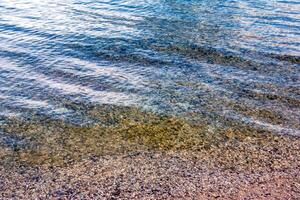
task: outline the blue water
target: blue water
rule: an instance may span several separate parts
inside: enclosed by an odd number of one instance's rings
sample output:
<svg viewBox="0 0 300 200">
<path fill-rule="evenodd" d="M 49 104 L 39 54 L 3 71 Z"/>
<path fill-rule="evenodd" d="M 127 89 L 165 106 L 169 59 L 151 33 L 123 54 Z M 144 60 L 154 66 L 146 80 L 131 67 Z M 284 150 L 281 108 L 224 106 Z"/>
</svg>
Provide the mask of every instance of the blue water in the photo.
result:
<svg viewBox="0 0 300 200">
<path fill-rule="evenodd" d="M 300 135 L 300 1 L 268 0 L 107 0 L 100 1 L 91 0 L 0 0 L 0 114 L 2 118 L 27 116 L 31 113 L 37 113 L 55 118 L 61 118 L 79 123 L 86 123 L 87 119 L 79 112 L 65 105 L 67 100 L 79 104 L 109 104 L 125 106 L 135 106 L 155 112 L 184 117 L 197 121 L 205 121 L 217 126 L 224 126 L 230 124 L 244 124 L 278 133 Z"/>
</svg>

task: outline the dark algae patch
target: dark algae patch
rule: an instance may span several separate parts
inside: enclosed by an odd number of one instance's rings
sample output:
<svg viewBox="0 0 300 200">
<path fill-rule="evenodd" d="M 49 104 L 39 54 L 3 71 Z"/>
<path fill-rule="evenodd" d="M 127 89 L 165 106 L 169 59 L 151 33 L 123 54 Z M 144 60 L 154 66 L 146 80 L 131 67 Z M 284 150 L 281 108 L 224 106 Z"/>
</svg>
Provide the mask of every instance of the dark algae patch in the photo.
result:
<svg viewBox="0 0 300 200">
<path fill-rule="evenodd" d="M 2 131 L 13 138 L 21 138 L 23 146 L 17 143 L 13 146 L 1 145 L 1 165 L 8 167 L 25 165 L 26 166 L 36 166 L 40 165 L 49 166 L 67 166 L 72 165 L 84 159 L 94 159 L 100 156 L 109 156 L 129 154 L 140 152 L 187 152 L 200 158 L 210 160 L 213 165 L 218 165 L 222 168 L 234 170 L 245 169 L 249 169 L 255 166 L 256 170 L 260 168 L 275 168 L 284 164 L 291 164 L 284 158 L 299 151 L 299 139 L 292 137 L 274 135 L 264 132 L 258 132 L 244 127 L 221 129 L 214 128 L 210 125 L 193 123 L 181 118 L 156 115 L 152 113 L 142 111 L 136 108 L 104 105 L 104 106 L 91 107 L 84 112 L 92 118 L 94 122 L 90 124 L 82 125 L 68 123 L 57 119 L 51 119 L 39 116 L 33 117 L 29 120 L 22 119 L 9 119 L 0 125 Z M 299 156 L 295 157 L 295 161 L 299 161 Z"/>
</svg>

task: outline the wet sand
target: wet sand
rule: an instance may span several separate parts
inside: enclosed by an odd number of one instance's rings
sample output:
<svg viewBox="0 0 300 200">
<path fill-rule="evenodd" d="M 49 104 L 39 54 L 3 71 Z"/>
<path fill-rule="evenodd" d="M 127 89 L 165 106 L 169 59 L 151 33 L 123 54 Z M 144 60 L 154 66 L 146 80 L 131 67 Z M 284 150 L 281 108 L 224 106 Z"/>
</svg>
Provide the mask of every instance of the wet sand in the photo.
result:
<svg viewBox="0 0 300 200">
<path fill-rule="evenodd" d="M 298 137 L 277 135 L 261 131 L 255 131 L 248 127 L 229 127 L 222 129 L 215 128 L 207 124 L 197 124 L 184 119 L 167 116 L 159 116 L 152 113 L 143 112 L 135 108 L 108 106 L 86 108 L 83 113 L 94 119 L 95 123 L 88 125 L 76 125 L 39 116 L 32 116 L 30 120 L 11 118 L 0 126 L 6 137 L 17 142 L 12 145 L 2 143 L 0 154 L 0 199 L 6 199 L 217 199 L 300 199 L 300 141 Z"/>
</svg>

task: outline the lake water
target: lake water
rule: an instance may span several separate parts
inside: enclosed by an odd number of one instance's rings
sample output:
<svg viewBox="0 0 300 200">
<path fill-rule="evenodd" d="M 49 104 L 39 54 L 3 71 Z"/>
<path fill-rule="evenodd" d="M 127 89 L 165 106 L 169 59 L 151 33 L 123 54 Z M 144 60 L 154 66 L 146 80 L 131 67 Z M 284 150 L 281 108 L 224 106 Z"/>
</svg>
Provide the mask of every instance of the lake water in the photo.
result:
<svg viewBox="0 0 300 200">
<path fill-rule="evenodd" d="M 101 1 L 89 0 L 0 0 L 0 117 L 4 120 L 9 117 L 27 117 L 33 112 L 55 118 L 60 118 L 76 123 L 89 123 L 89 119 L 80 112 L 66 105 L 67 101 L 79 104 L 108 104 L 124 106 L 134 106 L 153 112 L 184 117 L 194 121 L 205 121 L 217 126 L 229 126 L 229 124 L 244 124 L 276 133 L 300 135 L 300 2 L 296 0 L 140 0 L 105 0 Z"/>
</svg>

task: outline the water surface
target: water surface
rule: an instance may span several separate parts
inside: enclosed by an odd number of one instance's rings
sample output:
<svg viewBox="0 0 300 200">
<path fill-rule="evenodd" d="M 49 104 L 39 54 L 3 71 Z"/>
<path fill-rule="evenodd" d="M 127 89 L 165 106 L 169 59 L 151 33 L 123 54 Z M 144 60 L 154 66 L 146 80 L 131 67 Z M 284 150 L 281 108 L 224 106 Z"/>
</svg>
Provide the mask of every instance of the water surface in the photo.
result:
<svg viewBox="0 0 300 200">
<path fill-rule="evenodd" d="M 78 104 L 108 104 L 124 106 L 133 106 L 159 113 L 184 117 L 195 122 L 205 121 L 217 126 L 231 126 L 235 124 L 244 124 L 276 133 L 300 135 L 299 119 L 300 115 L 300 3 L 296 0 L 289 1 L 277 0 L 155 0 L 105 0 L 101 1 L 89 0 L 46 0 L 42 1 L 0 0 L 0 115 L 2 120 L 12 116 L 27 117 L 33 112 L 53 118 L 59 118 L 79 124 L 90 123 L 90 119 L 67 103 L 72 102 Z"/>
</svg>

